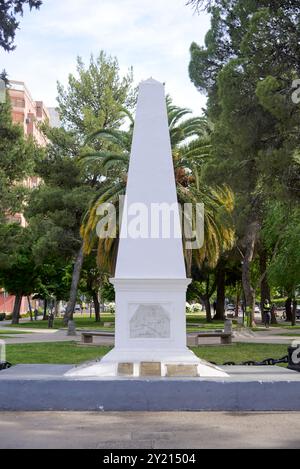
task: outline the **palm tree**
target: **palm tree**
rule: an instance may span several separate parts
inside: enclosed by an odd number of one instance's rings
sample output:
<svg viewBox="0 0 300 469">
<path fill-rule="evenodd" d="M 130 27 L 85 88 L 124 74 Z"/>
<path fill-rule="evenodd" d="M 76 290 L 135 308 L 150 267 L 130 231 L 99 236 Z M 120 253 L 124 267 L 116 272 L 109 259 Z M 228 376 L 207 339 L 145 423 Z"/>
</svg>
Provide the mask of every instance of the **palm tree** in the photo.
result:
<svg viewBox="0 0 300 469">
<path fill-rule="evenodd" d="M 204 184 L 202 180 L 202 171 L 204 165 L 211 153 L 210 128 L 205 118 L 197 117 L 186 118 L 192 111 L 174 106 L 168 96 L 167 103 L 169 126 L 177 189 L 179 203 L 205 203 L 205 239 L 203 247 L 197 250 L 185 250 L 186 265 L 189 275 L 193 262 L 200 266 L 205 260 L 209 266 L 216 266 L 221 253 L 232 247 L 235 235 L 231 225 L 230 215 L 233 210 L 234 203 L 232 191 L 227 187 L 212 188 Z M 108 150 L 99 152 L 87 151 L 82 155 L 81 162 L 87 165 L 97 164 L 100 170 L 103 181 L 96 198 L 92 201 L 90 209 L 86 216 L 81 229 L 81 233 L 84 240 L 84 249 L 88 255 L 96 244 L 98 248 L 97 260 L 100 268 L 113 273 L 118 247 L 118 237 L 114 239 L 98 239 L 96 229 L 99 219 L 96 211 L 100 205 L 107 202 L 113 203 L 118 211 L 119 196 L 125 195 L 134 123 L 132 117 L 128 114 L 130 121 L 129 131 L 117 130 L 101 130 L 90 136 L 89 142 L 105 141 Z"/>
</svg>

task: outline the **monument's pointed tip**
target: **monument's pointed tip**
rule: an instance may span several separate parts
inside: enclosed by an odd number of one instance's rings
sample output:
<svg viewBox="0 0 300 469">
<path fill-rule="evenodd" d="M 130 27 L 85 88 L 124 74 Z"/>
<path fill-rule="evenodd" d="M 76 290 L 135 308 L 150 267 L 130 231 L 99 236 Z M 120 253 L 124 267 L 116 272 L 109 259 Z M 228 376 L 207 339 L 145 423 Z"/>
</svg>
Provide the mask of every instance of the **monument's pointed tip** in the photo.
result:
<svg viewBox="0 0 300 469">
<path fill-rule="evenodd" d="M 156 80 L 151 77 L 150 78 L 146 80 L 141 82 L 141 85 L 158 85 L 162 86 L 164 84 Z"/>
</svg>

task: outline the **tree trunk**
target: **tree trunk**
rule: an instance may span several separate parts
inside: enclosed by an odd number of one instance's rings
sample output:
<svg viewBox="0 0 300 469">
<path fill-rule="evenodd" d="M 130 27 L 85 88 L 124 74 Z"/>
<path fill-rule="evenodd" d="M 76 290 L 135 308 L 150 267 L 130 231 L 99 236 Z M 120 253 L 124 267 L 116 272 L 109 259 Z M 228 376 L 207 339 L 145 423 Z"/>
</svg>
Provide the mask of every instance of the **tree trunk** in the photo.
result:
<svg viewBox="0 0 300 469">
<path fill-rule="evenodd" d="M 30 313 L 30 319 L 32 323 L 33 321 L 33 316 L 32 307 L 31 303 L 30 298 L 31 297 L 27 296 L 27 300 Z"/>
<path fill-rule="evenodd" d="M 259 258 L 260 269 L 261 283 L 260 281 L 261 300 L 260 304 L 261 310 L 262 320 L 263 324 L 265 322 L 264 311 L 264 307 L 265 301 L 271 302 L 271 293 L 267 275 L 267 254 L 263 249 L 260 253 Z M 271 321 L 272 324 L 277 324 L 277 321 L 275 313 L 272 308 Z"/>
<path fill-rule="evenodd" d="M 98 299 L 99 301 L 100 314 L 103 313 L 104 313 L 105 309 L 103 298 L 101 294 L 101 292 L 103 284 L 103 280 L 102 276 L 100 276 L 99 281 Z"/>
<path fill-rule="evenodd" d="M 98 292 L 95 290 L 92 291 L 92 296 L 94 305 L 95 313 L 95 321 L 97 322 L 101 322 L 100 307 L 99 299 L 98 296 Z"/>
<path fill-rule="evenodd" d="M 47 319 L 47 309 L 48 303 L 47 299 L 44 299 L 44 308 L 43 317 L 43 321 L 46 321 Z"/>
<path fill-rule="evenodd" d="M 17 295 L 16 293 L 15 299 L 13 311 L 12 316 L 12 325 L 16 325 L 19 324 L 20 316 L 20 310 L 22 302 L 22 297 L 23 297 L 22 293 L 18 293 Z"/>
<path fill-rule="evenodd" d="M 202 298 L 205 306 L 206 313 L 206 317 L 207 323 L 211 323 L 212 321 L 211 306 L 210 302 L 210 298 L 206 296 Z"/>
<path fill-rule="evenodd" d="M 217 273 L 217 299 L 216 314 L 214 318 L 214 320 L 224 321 L 225 317 L 225 271 L 223 267 L 222 266 L 218 268 Z"/>
<path fill-rule="evenodd" d="M 296 326 L 297 322 L 296 318 L 297 306 L 297 301 L 295 297 L 293 300 L 292 317 L 292 326 Z"/>
<path fill-rule="evenodd" d="M 245 246 L 246 246 L 243 265 L 242 274 L 242 278 L 243 286 L 246 302 L 246 309 L 248 320 L 248 326 L 255 326 L 255 315 L 254 317 L 255 309 L 255 291 L 252 285 L 251 276 L 251 270 L 252 262 L 254 257 L 257 235 L 259 230 L 259 226 L 258 222 L 252 222 L 249 226 L 247 236 L 246 234 Z"/>
<path fill-rule="evenodd" d="M 273 306 L 271 309 L 271 324 L 273 325 L 277 325 L 278 323 L 276 315 L 276 309 L 274 310 Z"/>
<path fill-rule="evenodd" d="M 68 322 L 73 319 L 74 312 L 76 304 L 78 287 L 84 258 L 84 253 L 83 242 L 77 255 L 73 270 L 72 280 L 69 300 L 64 317 L 64 323 L 67 325 Z"/>
<path fill-rule="evenodd" d="M 54 314 L 56 319 L 59 315 L 60 303 L 61 302 L 56 300 L 58 299 L 55 299 L 54 304 Z"/>
<path fill-rule="evenodd" d="M 238 285 L 236 289 L 236 301 L 235 314 L 235 318 L 238 318 L 239 316 L 239 312 L 240 296 L 240 286 Z"/>
<path fill-rule="evenodd" d="M 292 315 L 293 317 L 292 310 L 292 299 L 290 296 L 286 301 L 285 305 L 286 317 L 286 321 L 288 322 L 292 322 Z"/>
</svg>

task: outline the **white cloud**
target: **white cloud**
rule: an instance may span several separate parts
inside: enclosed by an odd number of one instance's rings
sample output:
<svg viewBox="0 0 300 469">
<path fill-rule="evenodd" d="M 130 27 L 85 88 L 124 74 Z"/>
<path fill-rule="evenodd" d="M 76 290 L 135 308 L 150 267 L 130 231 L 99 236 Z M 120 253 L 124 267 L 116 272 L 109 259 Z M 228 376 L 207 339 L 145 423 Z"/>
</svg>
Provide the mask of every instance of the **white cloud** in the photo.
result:
<svg viewBox="0 0 300 469">
<path fill-rule="evenodd" d="M 55 105 L 56 91 L 56 80 L 66 82 L 69 73 L 74 72 L 76 55 L 81 55 L 86 62 L 91 52 L 97 54 L 100 48 L 118 57 L 122 71 L 133 65 L 136 82 L 151 76 L 167 83 L 167 90 L 173 97 L 177 104 L 191 108 L 198 114 L 205 103 L 205 98 L 198 93 L 188 76 L 189 48 L 192 41 L 203 43 L 204 36 L 209 26 L 209 19 L 204 13 L 200 16 L 194 15 L 192 10 L 185 5 L 186 0 L 46 0 L 39 11 L 26 14 L 17 37 L 17 50 L 9 55 L 0 51 L 0 68 L 6 68 L 11 78 L 25 80 L 36 99 L 42 99 L 49 105 Z"/>
</svg>

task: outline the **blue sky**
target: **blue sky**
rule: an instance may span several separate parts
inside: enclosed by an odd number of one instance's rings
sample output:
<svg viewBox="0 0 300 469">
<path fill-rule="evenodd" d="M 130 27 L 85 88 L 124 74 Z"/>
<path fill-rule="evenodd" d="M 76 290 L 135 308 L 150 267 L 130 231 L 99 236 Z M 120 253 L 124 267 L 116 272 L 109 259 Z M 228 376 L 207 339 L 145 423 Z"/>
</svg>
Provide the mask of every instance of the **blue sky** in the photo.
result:
<svg viewBox="0 0 300 469">
<path fill-rule="evenodd" d="M 25 14 L 16 38 L 17 50 L 11 53 L 0 52 L 0 69 L 6 68 L 10 78 L 25 81 L 35 99 L 44 101 L 47 106 L 56 106 L 56 80 L 66 84 L 69 72 L 75 72 L 76 55 L 80 55 L 87 63 L 91 53 L 96 55 L 101 49 L 118 58 L 121 70 L 124 74 L 129 67 L 133 66 L 135 82 L 138 82 L 151 76 L 166 83 L 167 92 L 171 94 L 176 104 L 190 108 L 197 114 L 201 113 L 201 108 L 205 106 L 206 99 L 195 88 L 188 77 L 189 48 L 192 41 L 203 44 L 205 34 L 209 28 L 209 17 L 204 13 L 196 16 L 191 8 L 186 6 L 186 0 L 45 0 L 40 10 Z"/>
</svg>

